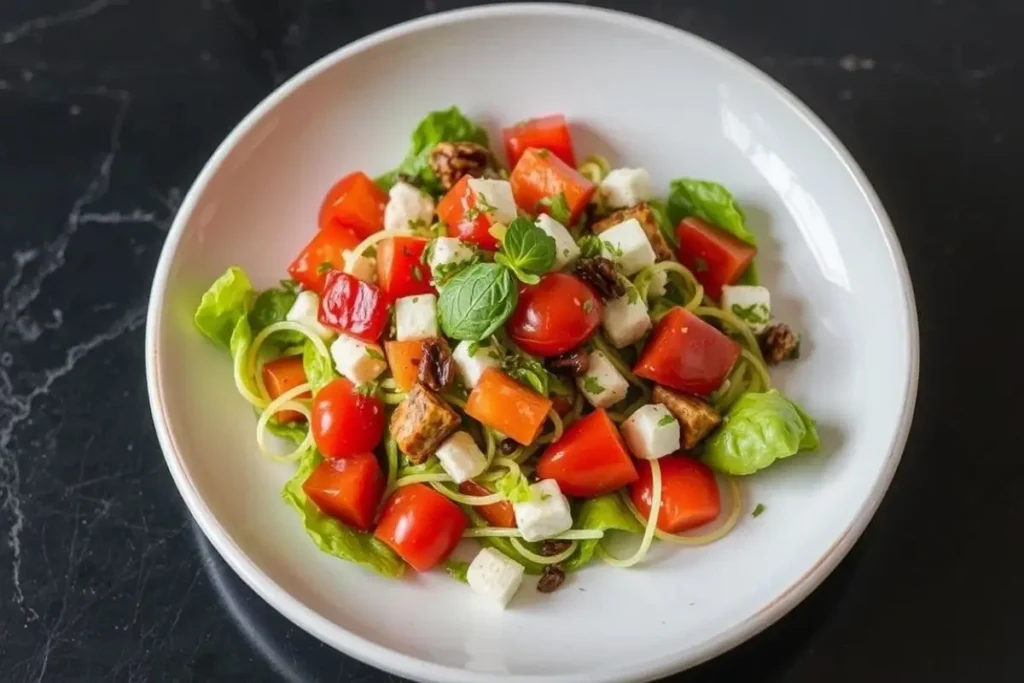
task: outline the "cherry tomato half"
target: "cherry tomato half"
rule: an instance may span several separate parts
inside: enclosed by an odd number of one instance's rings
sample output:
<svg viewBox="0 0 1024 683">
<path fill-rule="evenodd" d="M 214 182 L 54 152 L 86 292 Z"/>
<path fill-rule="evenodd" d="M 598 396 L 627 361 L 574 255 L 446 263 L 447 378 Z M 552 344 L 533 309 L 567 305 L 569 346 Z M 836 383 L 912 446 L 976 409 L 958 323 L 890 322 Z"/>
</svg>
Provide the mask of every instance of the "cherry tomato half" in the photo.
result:
<svg viewBox="0 0 1024 683">
<path fill-rule="evenodd" d="M 458 505 L 425 484 L 412 484 L 398 489 L 385 503 L 375 535 L 390 547 L 404 560 L 418 571 L 425 571 L 435 566 L 446 558 L 458 543 L 467 525 L 467 519 Z"/>
<path fill-rule="evenodd" d="M 680 454 L 674 454 L 658 459 L 662 481 L 662 497 L 657 524 L 658 528 L 669 533 L 677 533 L 698 527 L 714 520 L 719 516 L 721 508 L 720 493 L 713 472 L 706 464 Z M 653 481 L 650 461 L 638 461 L 639 478 L 631 487 L 631 499 L 638 512 L 645 517 L 649 517 L 653 498 Z"/>
<path fill-rule="evenodd" d="M 337 378 L 323 387 L 316 393 L 313 404 L 311 425 L 316 446 L 326 458 L 333 459 L 346 457 L 361 453 L 373 451 L 380 443 L 385 430 L 385 413 L 383 405 L 377 397 L 364 395 L 356 391 L 352 382 L 344 378 Z"/>
<path fill-rule="evenodd" d="M 601 302 L 589 287 L 574 276 L 562 273 L 551 273 L 542 277 L 537 285 L 525 285 L 520 289 L 517 307 L 507 324 L 507 330 L 515 342 L 526 352 L 544 357 L 557 356 L 575 348 L 585 342 L 595 331 L 601 320 Z"/>
</svg>

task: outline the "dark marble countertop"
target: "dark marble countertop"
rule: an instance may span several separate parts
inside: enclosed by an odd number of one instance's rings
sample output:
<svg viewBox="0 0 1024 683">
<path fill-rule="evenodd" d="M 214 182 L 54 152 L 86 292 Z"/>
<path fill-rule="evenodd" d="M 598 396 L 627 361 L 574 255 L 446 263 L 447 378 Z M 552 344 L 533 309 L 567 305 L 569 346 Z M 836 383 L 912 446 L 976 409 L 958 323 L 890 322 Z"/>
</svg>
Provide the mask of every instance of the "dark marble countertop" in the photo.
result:
<svg viewBox="0 0 1024 683">
<path fill-rule="evenodd" d="M 0 681 L 395 681 L 337 653 L 284 621 L 241 583 L 203 540 L 172 484 L 156 441 L 144 389 L 143 330 L 149 284 L 166 230 L 184 192 L 214 147 L 246 112 L 283 80 L 325 53 L 367 33 L 411 17 L 467 4 L 442 0 L 382 2 L 312 0 L 6 0 L 0 8 Z M 680 26 L 720 43 L 766 71 L 806 101 L 843 140 L 871 178 L 895 222 L 917 290 L 922 340 L 920 395 L 913 432 L 890 492 L 855 550 L 815 594 L 778 624 L 726 656 L 674 679 L 681 681 L 1024 681 L 1024 592 L 1019 555 L 1024 519 L 1024 449 L 1015 425 L 1022 417 L 1021 365 L 1013 358 L 1024 342 L 1019 300 L 1024 228 L 1022 153 L 1024 149 L 1024 5 L 1018 0 L 860 0 L 708 0 L 620 2 L 607 3 Z"/>
</svg>

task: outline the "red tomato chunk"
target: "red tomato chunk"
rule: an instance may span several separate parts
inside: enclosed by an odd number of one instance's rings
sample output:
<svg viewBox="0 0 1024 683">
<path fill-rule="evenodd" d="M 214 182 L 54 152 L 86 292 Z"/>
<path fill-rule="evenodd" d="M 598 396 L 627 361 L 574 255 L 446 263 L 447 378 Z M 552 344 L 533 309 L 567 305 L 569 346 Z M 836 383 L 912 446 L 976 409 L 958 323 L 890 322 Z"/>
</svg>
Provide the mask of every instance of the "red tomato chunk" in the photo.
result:
<svg viewBox="0 0 1024 683">
<path fill-rule="evenodd" d="M 709 394 L 719 388 L 741 354 L 740 346 L 727 336 L 688 310 L 677 307 L 664 316 L 655 329 L 633 371 L 639 376 L 685 393 L 701 395 Z"/>
</svg>

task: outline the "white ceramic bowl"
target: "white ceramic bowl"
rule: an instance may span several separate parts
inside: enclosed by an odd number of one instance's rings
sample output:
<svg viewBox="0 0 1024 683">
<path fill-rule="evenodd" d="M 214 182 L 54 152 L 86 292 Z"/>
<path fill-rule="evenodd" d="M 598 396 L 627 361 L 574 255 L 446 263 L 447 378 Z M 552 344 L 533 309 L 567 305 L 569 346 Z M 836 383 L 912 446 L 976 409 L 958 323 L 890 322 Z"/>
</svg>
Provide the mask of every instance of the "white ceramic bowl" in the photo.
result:
<svg viewBox="0 0 1024 683">
<path fill-rule="evenodd" d="M 755 68 L 699 38 L 661 24 L 617 13 L 570 6 L 514 5 L 452 12 L 407 23 L 351 44 L 306 69 L 259 105 L 219 147 L 186 197 L 165 245 L 153 286 L 146 340 L 150 401 L 160 441 L 176 485 L 211 543 L 248 585 L 294 623 L 343 652 L 412 679 L 454 681 L 539 680 L 586 683 L 650 679 L 696 664 L 739 643 L 776 620 L 814 589 L 848 551 L 871 517 L 894 473 L 910 423 L 917 379 L 917 323 L 908 274 L 892 227 L 868 182 L 839 142 L 805 106 Z M 746 481 L 747 513 L 734 533 L 707 549 L 656 548 L 644 567 L 628 571 L 595 564 L 548 597 L 525 588 L 503 614 L 442 574 L 392 582 L 318 552 L 278 493 L 290 470 L 259 458 L 253 439 L 255 415 L 234 390 L 229 359 L 193 330 L 190 319 L 202 292 L 228 265 L 243 265 L 259 287 L 277 283 L 290 259 L 316 230 L 316 213 L 324 192 L 341 174 L 356 169 L 382 173 L 403 157 L 411 129 L 425 112 L 455 103 L 489 127 L 494 141 L 501 124 L 555 111 L 569 115 L 580 154 L 601 152 L 618 164 L 646 166 L 660 188 L 679 175 L 719 179 L 738 195 L 762 244 L 758 263 L 777 303 L 776 314 L 805 333 L 804 358 L 774 373 L 780 386 L 818 418 L 824 443 L 819 453 L 795 456 Z M 767 507 L 756 520 L 748 512 L 755 502 Z"/>
</svg>

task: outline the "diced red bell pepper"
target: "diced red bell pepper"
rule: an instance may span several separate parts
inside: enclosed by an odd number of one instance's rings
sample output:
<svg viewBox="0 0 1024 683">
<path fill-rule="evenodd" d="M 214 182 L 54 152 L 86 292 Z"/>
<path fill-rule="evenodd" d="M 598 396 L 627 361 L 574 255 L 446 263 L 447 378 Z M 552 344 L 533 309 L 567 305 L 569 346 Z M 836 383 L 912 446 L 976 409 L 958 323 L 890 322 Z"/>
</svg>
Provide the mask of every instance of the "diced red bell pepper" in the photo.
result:
<svg viewBox="0 0 1024 683">
<path fill-rule="evenodd" d="M 399 298 L 421 294 L 436 293 L 436 289 L 432 286 L 430 268 L 424 263 L 423 254 L 429 242 L 425 237 L 399 236 L 380 241 L 377 246 L 378 285 L 390 302 Z"/>
<path fill-rule="evenodd" d="M 367 342 L 376 343 L 388 322 L 387 300 L 376 286 L 362 281 L 343 271 L 333 270 L 327 273 L 317 319 L 326 326 Z"/>
<path fill-rule="evenodd" d="M 634 369 L 634 374 L 685 393 L 703 395 L 709 394 L 719 388 L 741 354 L 741 348 L 737 343 L 690 311 L 676 306 L 658 322 Z"/>
<path fill-rule="evenodd" d="M 540 479 L 554 479 L 563 493 L 576 497 L 592 497 L 611 492 L 636 481 L 639 475 L 616 427 L 602 408 L 578 420 L 566 429 L 561 438 L 549 446 L 538 461 L 536 473 Z"/>
<path fill-rule="evenodd" d="M 548 150 L 574 169 L 577 164 L 570 132 L 565 117 L 559 113 L 524 121 L 502 130 L 502 135 L 510 167 L 515 167 L 525 151 L 530 148 L 538 148 Z"/>
<path fill-rule="evenodd" d="M 437 205 L 437 214 L 440 220 L 448 226 L 448 234 L 491 251 L 498 250 L 499 242 L 489 231 L 494 222 L 487 213 L 476 209 L 477 202 L 475 193 L 470 189 L 469 182 L 471 178 L 467 175 L 462 177 L 448 192 Z"/>
<path fill-rule="evenodd" d="M 322 461 L 310 474 L 302 485 L 303 491 L 323 513 L 361 531 L 369 531 L 372 527 L 377 507 L 384 492 L 386 481 L 379 464 L 373 453 L 360 453 L 346 458 Z"/>
<path fill-rule="evenodd" d="M 562 194 L 565 198 L 570 211 L 570 224 L 574 224 L 582 214 L 597 188 L 595 184 L 583 176 L 575 168 L 545 149 L 532 148 L 525 151 L 511 173 L 510 180 L 515 200 L 518 206 L 529 213 L 548 213 L 549 211 L 540 201 Z"/>
<path fill-rule="evenodd" d="M 316 233 L 287 269 L 290 276 L 305 288 L 320 294 L 323 290 L 327 271 L 332 269 L 341 270 L 345 267 L 343 255 L 345 251 L 355 248 L 361 241 L 352 228 L 335 225 L 327 225 Z"/>
<path fill-rule="evenodd" d="M 368 176 L 362 172 L 354 172 L 345 176 L 330 189 L 323 202 L 319 214 L 319 225 L 321 229 L 333 225 L 349 227 L 362 239 L 383 229 L 384 211 L 389 196 Z"/>
<path fill-rule="evenodd" d="M 678 255 L 681 262 L 691 270 L 710 296 L 717 301 L 721 298 L 723 286 L 735 283 L 751 264 L 758 251 L 755 246 L 741 240 L 732 234 L 697 217 L 689 217 L 682 220 L 677 227 L 677 235 L 679 243 Z"/>
</svg>

